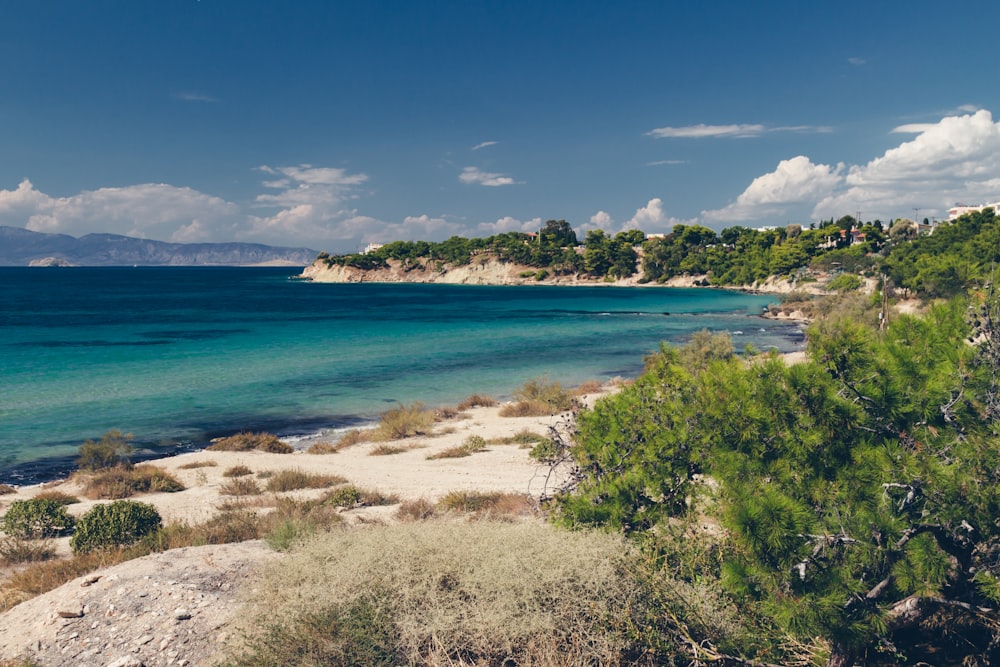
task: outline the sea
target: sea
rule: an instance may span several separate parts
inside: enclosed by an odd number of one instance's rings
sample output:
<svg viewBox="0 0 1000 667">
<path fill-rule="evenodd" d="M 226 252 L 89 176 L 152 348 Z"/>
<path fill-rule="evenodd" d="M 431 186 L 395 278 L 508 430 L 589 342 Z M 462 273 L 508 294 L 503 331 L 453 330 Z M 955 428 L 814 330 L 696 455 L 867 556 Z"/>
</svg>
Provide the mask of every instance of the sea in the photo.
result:
<svg viewBox="0 0 1000 667">
<path fill-rule="evenodd" d="M 543 378 L 571 386 L 587 381 L 637 376 L 645 355 L 663 343 L 682 344 L 700 329 L 729 333 L 738 348 L 800 350 L 804 335 L 799 325 L 762 318 L 761 312 L 775 297 L 723 290 L 648 287 L 476 286 L 413 284 L 326 284 L 297 280 L 292 268 L 119 267 L 115 268 L 0 268 L 0 483 L 31 484 L 66 476 L 80 444 L 113 429 L 132 434 L 139 459 L 201 449 L 216 437 L 247 430 L 273 432 L 293 442 L 370 423 L 387 408 L 419 401 L 430 407 L 453 404 L 475 392 L 506 398 L 528 379 Z"/>
</svg>

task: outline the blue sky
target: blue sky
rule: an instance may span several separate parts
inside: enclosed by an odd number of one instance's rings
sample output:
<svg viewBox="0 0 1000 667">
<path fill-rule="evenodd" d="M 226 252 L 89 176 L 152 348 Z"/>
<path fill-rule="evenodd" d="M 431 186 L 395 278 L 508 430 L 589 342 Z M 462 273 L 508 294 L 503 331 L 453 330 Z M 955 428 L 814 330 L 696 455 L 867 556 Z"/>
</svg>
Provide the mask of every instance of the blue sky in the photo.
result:
<svg viewBox="0 0 1000 667">
<path fill-rule="evenodd" d="M 860 212 L 863 218 L 946 217 L 949 205 L 1000 200 L 1000 61 L 994 45 L 1000 2 L 627 2 L 431 2 L 224 0 L 4 2 L 0 44 L 0 224 L 61 233 L 111 232 L 172 241 L 250 241 L 344 252 L 370 241 L 443 238 L 535 229 L 548 218 L 566 218 L 580 232 L 599 227 L 612 232 L 631 227 L 662 233 L 678 222 L 714 227 L 799 224 Z"/>
</svg>

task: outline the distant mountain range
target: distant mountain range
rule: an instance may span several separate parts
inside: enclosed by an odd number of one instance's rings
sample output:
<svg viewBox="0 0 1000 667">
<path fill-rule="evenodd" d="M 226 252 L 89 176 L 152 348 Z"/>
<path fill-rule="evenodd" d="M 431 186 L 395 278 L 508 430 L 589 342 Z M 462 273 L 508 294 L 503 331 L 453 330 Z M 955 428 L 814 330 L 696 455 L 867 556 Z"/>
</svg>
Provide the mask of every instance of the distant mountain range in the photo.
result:
<svg viewBox="0 0 1000 667">
<path fill-rule="evenodd" d="M 296 266 L 305 266 L 312 263 L 319 252 L 311 249 L 280 247 L 248 243 L 171 243 L 112 234 L 90 234 L 77 238 L 69 235 L 41 233 L 15 227 L 0 226 L 0 266 L 188 266 L 211 265 L 243 266 L 264 264 Z"/>
</svg>

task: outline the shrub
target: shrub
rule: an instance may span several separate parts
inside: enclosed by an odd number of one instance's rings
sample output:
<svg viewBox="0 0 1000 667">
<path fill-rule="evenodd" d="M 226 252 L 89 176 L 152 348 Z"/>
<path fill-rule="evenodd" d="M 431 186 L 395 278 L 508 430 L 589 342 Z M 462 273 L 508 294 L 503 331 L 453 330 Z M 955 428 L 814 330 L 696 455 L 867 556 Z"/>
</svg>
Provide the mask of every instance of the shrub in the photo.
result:
<svg viewBox="0 0 1000 667">
<path fill-rule="evenodd" d="M 142 465 L 133 467 L 120 466 L 97 473 L 85 482 L 84 495 L 93 499 L 120 499 L 129 497 L 138 493 L 171 493 L 186 489 L 182 483 L 163 469 L 152 465 Z"/>
<path fill-rule="evenodd" d="M 358 444 L 371 441 L 375 432 L 371 429 L 353 429 L 344 433 L 336 445 L 337 451 Z"/>
<path fill-rule="evenodd" d="M 312 444 L 307 448 L 306 453 L 314 455 L 323 455 L 336 453 L 339 451 L 340 447 L 329 442 L 317 442 Z"/>
<path fill-rule="evenodd" d="M 320 504 L 350 509 L 365 506 L 382 506 L 396 504 L 398 500 L 397 496 L 382 494 L 381 492 L 361 489 L 353 485 L 345 485 L 332 490 L 319 499 Z"/>
<path fill-rule="evenodd" d="M 6 484 L 0 484 L 0 495 L 4 495 L 13 494 L 17 492 L 16 488 L 10 485 Z"/>
<path fill-rule="evenodd" d="M 63 505 L 72 505 L 80 502 L 80 499 L 70 494 L 61 491 L 53 490 L 49 490 L 38 493 L 35 497 L 37 499 L 48 499 L 53 500 Z"/>
<path fill-rule="evenodd" d="M 641 584 L 627 573 L 632 552 L 619 537 L 605 533 L 557 531 L 543 524 L 431 523 L 334 532 L 305 542 L 269 574 L 259 589 L 257 611 L 242 620 L 250 641 L 228 665 L 318 664 L 331 665 L 578 665 L 663 664 L 629 633 L 630 621 L 640 616 L 644 599 Z"/>
<path fill-rule="evenodd" d="M 255 480 L 245 477 L 238 477 L 230 480 L 219 487 L 219 493 L 223 495 L 241 496 L 256 495 L 260 495 L 263 491 Z"/>
<path fill-rule="evenodd" d="M 577 396 L 582 396 L 600 393 L 603 389 L 603 385 L 599 382 L 595 380 L 591 380 L 581 384 L 575 388 L 573 393 Z"/>
<path fill-rule="evenodd" d="M 19 539 L 35 539 L 58 536 L 71 532 L 76 521 L 68 513 L 64 505 L 56 500 L 43 498 L 33 498 L 22 500 L 15 500 L 8 509 L 0 525 L 8 536 Z"/>
<path fill-rule="evenodd" d="M 271 492 L 283 492 L 301 489 L 313 489 L 326 488 L 346 482 L 345 478 L 339 476 L 308 473 L 300 469 L 287 469 L 276 472 L 267 482 L 266 489 Z"/>
<path fill-rule="evenodd" d="M 118 500 L 108 504 L 100 504 L 95 506 L 81 517 L 70 543 L 74 553 L 86 553 L 94 550 L 125 546 L 135 543 L 145 536 L 158 530 L 162 524 L 161 516 L 152 505 L 134 501 Z"/>
<path fill-rule="evenodd" d="M 378 425 L 373 434 L 375 440 L 396 440 L 430 433 L 434 422 L 434 416 L 432 412 L 426 409 L 422 403 L 417 402 L 409 405 L 401 405 L 382 414 Z"/>
<path fill-rule="evenodd" d="M 233 466 L 225 470 L 222 474 L 223 477 L 232 478 L 246 476 L 252 474 L 252 470 L 248 466 L 242 465 Z"/>
<path fill-rule="evenodd" d="M 485 450 L 487 445 L 485 439 L 477 435 L 470 435 L 461 446 L 449 448 L 427 456 L 428 460 L 448 458 L 458 458 L 470 456 L 472 454 Z"/>
<path fill-rule="evenodd" d="M 525 494 L 498 492 L 460 491 L 452 491 L 438 501 L 438 508 L 444 511 L 454 511 L 474 514 L 480 517 L 503 517 L 524 516 L 532 513 L 534 509 L 530 500 Z"/>
<path fill-rule="evenodd" d="M 133 449 L 131 441 L 134 437 L 130 434 L 124 434 L 116 429 L 106 432 L 99 441 L 87 440 L 79 449 L 76 463 L 80 469 L 93 471 L 127 464 Z"/>
<path fill-rule="evenodd" d="M 506 417 L 549 416 L 572 409 L 575 404 L 573 396 L 558 383 L 536 378 L 528 381 L 514 393 L 515 402 L 504 406 L 500 411 L 500 415 Z"/>
<path fill-rule="evenodd" d="M 395 514 L 397 519 L 403 521 L 422 521 L 432 518 L 435 514 L 435 507 L 433 503 L 425 498 L 405 501 L 401 503 Z"/>
<path fill-rule="evenodd" d="M 529 456 L 533 459 L 545 464 L 554 463 L 563 450 L 556 442 L 547 438 L 539 442 L 529 451 Z"/>
<path fill-rule="evenodd" d="M 863 284 L 862 279 L 857 275 L 849 273 L 841 273 L 829 281 L 826 288 L 832 291 L 854 291 L 860 289 Z"/>
<path fill-rule="evenodd" d="M 283 442 L 276 436 L 270 433 L 262 432 L 258 433 L 248 432 L 242 432 L 215 441 L 206 449 L 210 451 L 249 451 L 256 450 L 271 453 L 291 453 L 295 450 L 288 444 Z"/>
<path fill-rule="evenodd" d="M 458 404 L 457 409 L 461 411 L 476 407 L 493 407 L 497 405 L 497 400 L 491 396 L 478 394 L 473 394 Z"/>
</svg>

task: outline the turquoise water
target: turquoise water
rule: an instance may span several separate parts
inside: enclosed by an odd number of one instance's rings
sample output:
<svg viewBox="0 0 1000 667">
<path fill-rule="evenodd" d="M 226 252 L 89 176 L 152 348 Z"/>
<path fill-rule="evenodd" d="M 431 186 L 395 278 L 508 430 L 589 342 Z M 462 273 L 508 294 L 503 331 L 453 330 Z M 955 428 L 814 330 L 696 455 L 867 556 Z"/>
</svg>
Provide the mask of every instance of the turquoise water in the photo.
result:
<svg viewBox="0 0 1000 667">
<path fill-rule="evenodd" d="M 357 424 L 400 402 L 421 401 L 429 405 L 453 404 L 473 392 L 507 396 L 527 379 L 544 375 L 567 384 L 639 373 L 643 355 L 663 341 L 682 342 L 700 328 L 732 332 L 738 347 L 796 349 L 802 336 L 797 326 L 758 317 L 771 298 L 716 290 L 651 288 L 325 284 L 290 280 L 291 269 L 195 268 L 96 268 L 44 269 L 0 268 L 0 482 L 40 481 L 65 473 L 79 444 L 114 427 L 131 433 L 146 456 L 202 447 L 213 437 L 248 429 L 296 435 Z"/>
</svg>

